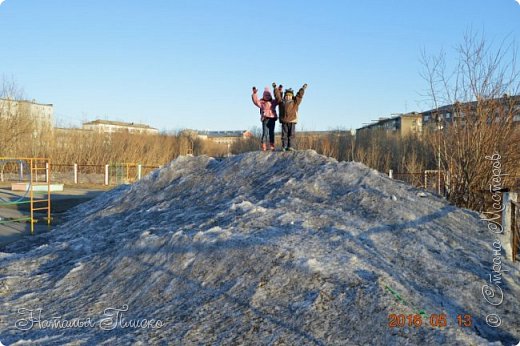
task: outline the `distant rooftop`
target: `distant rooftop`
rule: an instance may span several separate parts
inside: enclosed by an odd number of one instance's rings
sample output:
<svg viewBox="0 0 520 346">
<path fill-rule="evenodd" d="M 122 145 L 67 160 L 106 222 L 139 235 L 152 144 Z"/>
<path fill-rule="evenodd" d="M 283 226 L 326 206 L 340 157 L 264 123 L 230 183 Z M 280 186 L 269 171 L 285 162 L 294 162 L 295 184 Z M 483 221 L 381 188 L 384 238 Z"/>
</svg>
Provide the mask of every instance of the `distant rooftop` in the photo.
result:
<svg viewBox="0 0 520 346">
<path fill-rule="evenodd" d="M 477 101 L 472 101 L 470 102 L 456 102 L 452 104 L 440 106 L 436 108 L 421 112 L 414 112 L 403 114 L 399 114 L 392 117 L 381 117 L 377 120 L 372 120 L 372 122 L 368 124 L 363 124 L 365 125 L 357 129 L 360 130 L 376 127 L 376 128 L 385 123 L 396 121 L 400 118 L 406 117 L 429 116 L 436 114 L 448 112 L 453 112 L 457 105 L 463 106 L 470 109 L 475 109 L 478 103 Z M 511 102 L 512 105 L 520 106 L 520 95 L 510 95 L 504 94 L 502 97 L 490 99 L 483 99 L 483 101 L 488 102 Z"/>
<path fill-rule="evenodd" d="M 377 120 L 373 120 L 372 123 L 367 124 L 356 130 L 359 130 L 366 129 L 379 126 L 384 123 L 393 122 L 398 121 L 398 119 L 403 118 L 408 118 L 408 117 L 412 118 L 421 117 L 421 113 L 414 112 L 410 112 L 410 113 L 403 114 L 399 114 L 392 117 L 381 117 Z"/>
<path fill-rule="evenodd" d="M 457 100 L 454 104 L 445 105 L 443 106 L 422 112 L 422 114 L 430 114 L 448 112 L 453 111 L 457 104 L 468 108 L 475 109 L 479 101 L 464 102 L 460 102 L 460 104 Z M 489 99 L 483 100 L 486 102 L 493 102 L 498 101 L 503 102 L 507 102 L 511 101 L 513 105 L 520 105 L 520 95 L 508 95 L 506 94 L 499 98 Z"/>
<path fill-rule="evenodd" d="M 85 132 L 92 132 L 92 130 L 88 129 L 79 128 L 73 127 L 68 128 L 64 127 L 55 127 L 54 129 L 55 131 L 68 132 L 72 131 Z"/>
<path fill-rule="evenodd" d="M 319 130 L 305 131 L 303 130 L 298 132 L 298 135 L 302 135 L 302 136 L 306 135 L 310 136 L 311 135 L 319 135 L 317 136 L 324 135 L 329 135 L 333 134 L 338 135 L 347 133 L 351 133 L 351 130 L 339 129 L 335 129 L 337 130 Z"/>
<path fill-rule="evenodd" d="M 34 100 L 15 99 L 9 98 L 0 98 L 0 101 L 17 102 L 28 103 L 37 105 L 48 106 L 53 106 L 53 104 L 48 104 L 40 103 L 36 102 L 36 100 L 32 99 Z"/>
<path fill-rule="evenodd" d="M 197 131 L 198 135 L 205 135 L 209 137 L 242 137 L 244 134 L 250 132 L 246 130 L 233 130 L 231 131 Z"/>
<path fill-rule="evenodd" d="M 125 127 L 130 127 L 146 129 L 152 129 L 157 130 L 149 125 L 136 123 L 130 122 L 132 123 L 116 121 L 102 120 L 98 119 L 93 121 L 83 123 L 83 125 L 111 125 Z"/>
</svg>

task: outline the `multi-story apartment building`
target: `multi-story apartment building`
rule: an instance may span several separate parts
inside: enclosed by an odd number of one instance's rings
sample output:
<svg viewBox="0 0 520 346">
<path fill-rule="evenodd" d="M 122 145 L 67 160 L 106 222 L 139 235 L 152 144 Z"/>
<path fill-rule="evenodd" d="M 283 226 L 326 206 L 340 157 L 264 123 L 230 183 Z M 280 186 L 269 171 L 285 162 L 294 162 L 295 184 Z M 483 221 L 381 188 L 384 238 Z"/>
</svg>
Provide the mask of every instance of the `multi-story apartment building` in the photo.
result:
<svg viewBox="0 0 520 346">
<path fill-rule="evenodd" d="M 488 100 L 479 103 L 475 101 L 473 102 L 457 103 L 422 112 L 423 122 L 425 126 L 429 126 L 433 124 L 440 123 L 448 124 L 457 121 L 464 123 L 469 115 L 481 114 L 486 116 L 490 122 L 493 117 L 502 117 L 510 115 L 512 116 L 513 125 L 520 125 L 520 95 L 512 96 L 504 95 L 502 98 Z"/>
<path fill-rule="evenodd" d="M 204 140 L 208 140 L 218 144 L 231 144 L 236 142 L 241 139 L 246 139 L 251 137 L 254 135 L 250 131 L 242 130 L 238 130 L 236 131 L 199 131 L 197 135 L 200 139 Z"/>
<path fill-rule="evenodd" d="M 414 113 L 400 114 L 393 117 L 385 118 L 381 118 L 377 121 L 373 123 L 367 125 L 356 130 L 356 134 L 365 134 L 373 130 L 382 130 L 402 135 L 403 136 L 414 134 L 420 135 L 423 130 L 423 119 L 421 114 L 413 112 Z"/>
<path fill-rule="evenodd" d="M 520 126 L 520 95 L 516 96 L 510 96 L 504 95 L 502 98 L 490 100 L 483 102 L 476 102 L 457 103 L 436 108 L 419 113 L 414 112 L 412 113 L 402 114 L 388 118 L 382 118 L 357 130 L 358 134 L 365 134 L 372 130 L 380 129 L 405 135 L 414 133 L 419 134 L 423 132 L 427 127 L 449 124 L 457 121 L 462 124 L 466 122 L 469 115 L 481 113 L 487 116 L 489 122 L 494 118 L 512 115 L 513 126 Z"/>
<path fill-rule="evenodd" d="M 107 133 L 109 134 L 117 132 L 126 132 L 136 134 L 158 134 L 159 130 L 148 125 L 144 124 L 121 122 L 117 121 L 99 120 L 100 119 L 88 122 L 82 124 L 82 129 L 94 131 L 100 133 Z"/>
<path fill-rule="evenodd" d="M 52 104 L 46 104 L 38 103 L 34 100 L 31 101 L 27 100 L 0 99 L 0 116 L 7 119 L 15 116 L 24 117 L 34 125 L 34 129 L 36 132 L 45 131 L 51 131 L 53 128 L 53 117 L 54 113 Z"/>
</svg>

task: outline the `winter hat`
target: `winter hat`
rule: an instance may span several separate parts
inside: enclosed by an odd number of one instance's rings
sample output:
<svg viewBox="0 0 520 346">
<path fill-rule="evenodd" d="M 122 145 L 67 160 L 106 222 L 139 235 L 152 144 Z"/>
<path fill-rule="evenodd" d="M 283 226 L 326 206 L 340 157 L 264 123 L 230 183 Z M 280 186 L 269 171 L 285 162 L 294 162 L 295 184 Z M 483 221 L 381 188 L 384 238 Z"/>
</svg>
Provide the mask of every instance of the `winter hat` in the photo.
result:
<svg viewBox="0 0 520 346">
<path fill-rule="evenodd" d="M 289 94 L 291 94 L 293 97 L 294 95 L 293 89 L 289 88 L 290 89 L 286 89 L 285 94 L 285 96 Z"/>
<path fill-rule="evenodd" d="M 265 87 L 263 94 L 263 99 L 270 99 L 268 100 L 272 99 L 272 95 L 270 91 L 269 87 Z"/>
</svg>

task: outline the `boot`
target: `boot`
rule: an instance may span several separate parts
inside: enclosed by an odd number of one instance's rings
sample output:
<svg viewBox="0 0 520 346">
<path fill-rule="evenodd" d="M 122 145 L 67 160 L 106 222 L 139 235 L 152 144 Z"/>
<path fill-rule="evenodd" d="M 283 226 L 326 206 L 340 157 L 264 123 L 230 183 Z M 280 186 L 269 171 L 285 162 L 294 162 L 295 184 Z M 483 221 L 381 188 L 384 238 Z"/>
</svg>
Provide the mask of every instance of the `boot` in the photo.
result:
<svg viewBox="0 0 520 346">
<path fill-rule="evenodd" d="M 267 149 L 267 145 L 264 143 L 262 143 L 262 151 L 266 151 Z"/>
<path fill-rule="evenodd" d="M 275 151 L 275 147 L 273 143 L 270 144 L 270 149 L 271 151 Z"/>
</svg>

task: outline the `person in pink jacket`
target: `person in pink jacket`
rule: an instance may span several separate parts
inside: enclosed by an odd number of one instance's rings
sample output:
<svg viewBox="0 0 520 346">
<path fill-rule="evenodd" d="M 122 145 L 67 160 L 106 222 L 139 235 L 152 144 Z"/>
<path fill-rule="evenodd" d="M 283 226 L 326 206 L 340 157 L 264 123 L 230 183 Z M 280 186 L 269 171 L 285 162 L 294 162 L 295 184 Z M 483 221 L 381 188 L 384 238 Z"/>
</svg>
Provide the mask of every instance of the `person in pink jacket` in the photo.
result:
<svg viewBox="0 0 520 346">
<path fill-rule="evenodd" d="M 260 108 L 260 112 L 262 125 L 262 136 L 261 140 L 262 146 L 262 150 L 265 151 L 267 150 L 267 142 L 269 139 L 270 150 L 274 151 L 275 149 L 274 141 L 275 137 L 275 133 L 274 133 L 277 117 L 276 109 L 277 101 L 273 98 L 271 93 L 269 87 L 265 87 L 263 94 L 262 99 L 258 99 L 256 87 L 253 87 L 252 100 L 255 105 Z"/>
</svg>

